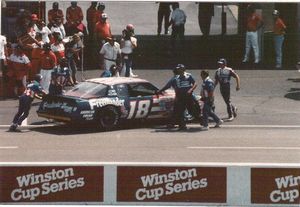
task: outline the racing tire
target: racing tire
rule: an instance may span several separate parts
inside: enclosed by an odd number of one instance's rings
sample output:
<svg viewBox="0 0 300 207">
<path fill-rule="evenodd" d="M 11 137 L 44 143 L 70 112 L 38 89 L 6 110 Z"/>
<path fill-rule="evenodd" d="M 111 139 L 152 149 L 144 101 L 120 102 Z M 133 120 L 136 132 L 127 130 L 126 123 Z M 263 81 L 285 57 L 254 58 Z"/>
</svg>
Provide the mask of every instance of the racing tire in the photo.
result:
<svg viewBox="0 0 300 207">
<path fill-rule="evenodd" d="M 120 118 L 120 115 L 116 107 L 112 106 L 107 106 L 103 108 L 100 113 L 99 116 L 100 127 L 107 131 L 113 130 L 114 129 L 118 126 Z"/>
</svg>

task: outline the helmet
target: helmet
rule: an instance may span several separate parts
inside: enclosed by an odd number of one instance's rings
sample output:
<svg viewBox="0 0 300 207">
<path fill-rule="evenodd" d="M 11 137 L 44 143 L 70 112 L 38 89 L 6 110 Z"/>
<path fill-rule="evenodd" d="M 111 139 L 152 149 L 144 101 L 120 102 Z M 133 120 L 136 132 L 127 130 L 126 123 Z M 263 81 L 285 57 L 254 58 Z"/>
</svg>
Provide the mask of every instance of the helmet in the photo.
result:
<svg viewBox="0 0 300 207">
<path fill-rule="evenodd" d="M 272 15 L 276 16 L 280 16 L 278 15 L 280 14 L 278 10 L 274 10 L 272 14 Z"/>
<path fill-rule="evenodd" d="M 177 72 L 178 70 L 182 70 L 185 71 L 185 66 L 182 64 L 177 64 L 176 68 Z"/>
<path fill-rule="evenodd" d="M 34 80 L 38 82 L 40 82 L 42 80 L 43 76 L 40 74 L 36 74 Z"/>
<path fill-rule="evenodd" d="M 132 24 L 128 24 L 126 27 L 126 30 L 129 31 L 134 31 L 134 26 Z"/>
<path fill-rule="evenodd" d="M 73 6 L 77 6 L 77 1 L 71 1 L 71 5 Z"/>
<path fill-rule="evenodd" d="M 220 58 L 222 59 L 219 59 L 217 63 L 220 64 L 227 65 L 227 62 L 225 58 Z"/>
</svg>

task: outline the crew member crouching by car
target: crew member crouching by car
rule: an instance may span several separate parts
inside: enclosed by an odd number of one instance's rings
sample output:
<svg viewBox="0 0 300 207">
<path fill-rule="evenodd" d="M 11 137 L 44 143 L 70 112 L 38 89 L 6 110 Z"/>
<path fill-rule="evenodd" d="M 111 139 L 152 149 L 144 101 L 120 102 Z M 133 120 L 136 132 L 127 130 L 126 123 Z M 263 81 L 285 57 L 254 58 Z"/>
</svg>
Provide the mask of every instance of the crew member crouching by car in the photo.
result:
<svg viewBox="0 0 300 207">
<path fill-rule="evenodd" d="M 23 121 L 24 120 L 28 117 L 31 106 L 32 103 L 35 97 L 42 99 L 41 95 L 47 94 L 46 93 L 43 89 L 40 84 L 42 77 L 39 73 L 35 77 L 34 81 L 28 84 L 24 92 L 19 98 L 19 106 L 18 111 L 14 117 L 13 122 L 8 130 L 14 132 L 18 131 L 17 129 L 18 125 L 21 125 Z"/>
</svg>

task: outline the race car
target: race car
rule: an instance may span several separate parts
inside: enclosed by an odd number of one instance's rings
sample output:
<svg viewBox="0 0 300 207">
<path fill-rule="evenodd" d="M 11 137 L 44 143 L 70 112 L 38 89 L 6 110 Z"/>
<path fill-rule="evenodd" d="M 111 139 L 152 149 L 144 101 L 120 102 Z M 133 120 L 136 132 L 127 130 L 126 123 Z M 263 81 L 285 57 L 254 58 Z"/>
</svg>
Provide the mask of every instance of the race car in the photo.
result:
<svg viewBox="0 0 300 207">
<path fill-rule="evenodd" d="M 107 130 L 111 130 L 117 127 L 120 123 L 120 121 L 138 119 L 170 119 L 173 113 L 175 94 L 174 90 L 167 90 L 161 94 L 157 94 L 158 88 L 146 80 L 138 78 L 118 77 L 116 78 L 100 78 L 90 79 L 80 83 L 64 94 L 55 96 L 48 95 L 44 97 L 37 112 L 39 116 L 61 122 L 74 123 L 78 124 L 88 122 L 92 122 L 96 123 L 101 127 Z M 200 101 L 199 96 L 195 101 L 194 107 L 196 114 L 200 111 Z"/>
</svg>

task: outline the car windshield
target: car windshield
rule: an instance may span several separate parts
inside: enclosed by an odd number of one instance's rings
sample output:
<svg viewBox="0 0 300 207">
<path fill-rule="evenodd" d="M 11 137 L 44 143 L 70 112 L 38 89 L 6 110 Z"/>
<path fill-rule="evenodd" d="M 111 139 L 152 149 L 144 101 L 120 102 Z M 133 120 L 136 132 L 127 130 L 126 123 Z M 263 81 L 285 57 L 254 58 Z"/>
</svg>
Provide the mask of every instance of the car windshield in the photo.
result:
<svg viewBox="0 0 300 207">
<path fill-rule="evenodd" d="M 101 97 L 103 97 L 107 95 L 107 85 L 105 85 L 97 83 L 89 82 L 82 82 L 75 86 L 76 87 L 70 90 L 65 93 L 66 96 L 70 96 L 82 98 L 87 99 Z"/>
</svg>

